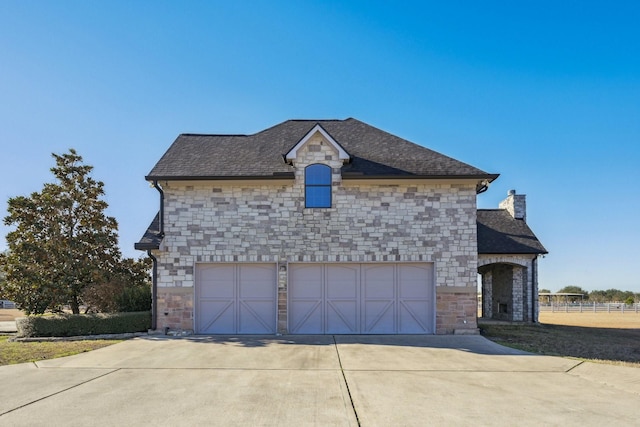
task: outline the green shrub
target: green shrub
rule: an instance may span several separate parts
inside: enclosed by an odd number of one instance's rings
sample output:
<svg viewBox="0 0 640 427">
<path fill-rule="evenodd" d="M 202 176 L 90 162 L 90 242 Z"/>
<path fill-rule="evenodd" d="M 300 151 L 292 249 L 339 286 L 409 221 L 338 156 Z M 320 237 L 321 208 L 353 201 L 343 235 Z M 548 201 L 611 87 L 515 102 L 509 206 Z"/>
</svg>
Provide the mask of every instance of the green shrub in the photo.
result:
<svg viewBox="0 0 640 427">
<path fill-rule="evenodd" d="M 115 300 L 118 312 L 129 312 L 148 311 L 151 309 L 152 299 L 150 287 L 138 286 L 136 287 L 127 287 L 123 289 L 121 293 L 115 296 Z"/>
<path fill-rule="evenodd" d="M 91 311 L 96 311 L 105 313 L 126 312 L 147 311 L 151 309 L 151 287 L 145 284 L 131 284 L 121 280 L 114 280 L 106 283 L 93 284 L 87 287 L 83 293 L 82 299 Z"/>
<path fill-rule="evenodd" d="M 62 314 L 50 316 L 35 315 L 17 319 L 17 337 L 62 337 L 139 332 L 146 332 L 151 326 L 151 315 L 149 311 L 140 312 L 101 314 Z"/>
</svg>

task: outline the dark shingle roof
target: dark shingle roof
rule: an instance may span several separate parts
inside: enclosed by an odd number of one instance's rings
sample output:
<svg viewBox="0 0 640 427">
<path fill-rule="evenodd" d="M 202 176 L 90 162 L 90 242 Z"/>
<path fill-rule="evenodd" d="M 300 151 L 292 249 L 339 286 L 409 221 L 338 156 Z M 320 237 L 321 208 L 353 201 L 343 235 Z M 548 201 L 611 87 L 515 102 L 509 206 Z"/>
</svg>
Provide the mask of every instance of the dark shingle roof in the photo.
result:
<svg viewBox="0 0 640 427">
<path fill-rule="evenodd" d="M 137 250 L 149 250 L 158 249 L 162 240 L 162 236 L 160 234 L 159 213 L 156 215 L 143 236 L 139 242 L 135 243 L 134 247 Z"/>
<path fill-rule="evenodd" d="M 528 226 L 525 221 L 513 218 L 506 210 L 500 209 L 483 209 L 477 211 L 477 226 L 478 254 L 544 254 L 548 253 L 544 247 L 532 231 Z"/>
<path fill-rule="evenodd" d="M 289 120 L 252 135 L 205 135 L 181 134 L 145 178 L 151 180 L 175 179 L 266 178 L 289 176 L 293 179 L 293 168 L 284 161 L 283 156 L 297 144 L 316 124 L 320 124 L 351 156 L 351 162 L 342 168 L 344 177 L 453 177 L 487 179 L 491 181 L 497 177 L 474 167 L 385 132 L 353 118 L 343 120 Z"/>
</svg>

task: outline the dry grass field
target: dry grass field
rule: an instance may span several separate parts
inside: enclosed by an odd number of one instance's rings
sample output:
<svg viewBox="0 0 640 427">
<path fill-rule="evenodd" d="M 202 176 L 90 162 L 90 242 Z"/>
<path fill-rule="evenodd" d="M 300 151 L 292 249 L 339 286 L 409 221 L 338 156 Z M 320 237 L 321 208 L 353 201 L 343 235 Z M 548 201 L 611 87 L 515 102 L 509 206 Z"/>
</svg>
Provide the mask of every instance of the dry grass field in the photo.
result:
<svg viewBox="0 0 640 427">
<path fill-rule="evenodd" d="M 0 309 L 0 321 L 11 321 L 18 317 L 24 317 L 25 315 L 22 311 L 15 309 Z"/>
<path fill-rule="evenodd" d="M 539 316 L 540 323 L 546 324 L 587 327 L 606 328 L 640 329 L 640 313 L 630 312 L 621 313 L 619 312 L 612 313 L 600 312 L 596 313 L 590 312 L 584 312 L 580 313 L 572 312 L 568 313 L 564 312 L 541 312 Z"/>
</svg>

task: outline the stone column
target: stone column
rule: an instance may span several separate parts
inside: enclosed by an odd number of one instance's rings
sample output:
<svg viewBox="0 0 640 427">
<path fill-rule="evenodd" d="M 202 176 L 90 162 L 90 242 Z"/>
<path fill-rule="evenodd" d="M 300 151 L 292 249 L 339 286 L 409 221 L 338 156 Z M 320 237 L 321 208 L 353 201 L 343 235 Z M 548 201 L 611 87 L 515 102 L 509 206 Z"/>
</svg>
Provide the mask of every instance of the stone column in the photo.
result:
<svg viewBox="0 0 640 427">
<path fill-rule="evenodd" d="M 280 334 L 288 334 L 287 303 L 287 263 L 282 261 L 278 263 L 278 277 L 277 310 L 277 332 Z"/>
<path fill-rule="evenodd" d="M 538 277 L 537 273 L 538 269 L 537 262 L 537 256 L 532 260 L 531 265 L 532 287 L 532 292 L 533 296 L 532 303 L 534 308 L 533 311 L 533 317 L 530 322 L 538 323 L 539 317 L 538 319 L 539 314 L 538 281 Z"/>
<path fill-rule="evenodd" d="M 523 267 L 517 266 L 513 266 L 512 306 L 512 321 L 523 321 L 524 319 L 523 315 L 524 301 L 524 292 Z"/>
<path fill-rule="evenodd" d="M 524 313 L 523 320 L 527 322 L 534 322 L 533 317 L 532 311 L 536 300 L 537 300 L 537 290 L 534 294 L 534 289 L 532 273 L 533 269 L 532 268 L 531 262 L 528 262 L 528 267 L 524 269 L 523 276 L 525 292 L 526 296 L 524 306 Z"/>
<path fill-rule="evenodd" d="M 492 283 L 493 275 L 491 270 L 487 269 L 482 273 L 482 317 L 486 319 L 491 319 L 492 315 Z"/>
</svg>

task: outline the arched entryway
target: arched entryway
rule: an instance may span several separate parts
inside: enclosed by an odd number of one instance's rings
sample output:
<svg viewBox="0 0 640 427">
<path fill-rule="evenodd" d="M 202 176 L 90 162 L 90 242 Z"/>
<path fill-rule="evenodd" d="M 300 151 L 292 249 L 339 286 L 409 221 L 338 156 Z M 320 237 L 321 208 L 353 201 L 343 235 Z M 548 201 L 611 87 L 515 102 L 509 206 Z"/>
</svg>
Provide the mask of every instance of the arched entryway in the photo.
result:
<svg viewBox="0 0 640 427">
<path fill-rule="evenodd" d="M 480 258 L 478 264 L 478 272 L 481 276 L 482 288 L 482 318 L 486 319 L 516 322 L 537 322 L 537 291 L 532 273 L 535 259 L 523 257 L 495 257 L 493 258 Z"/>
</svg>

